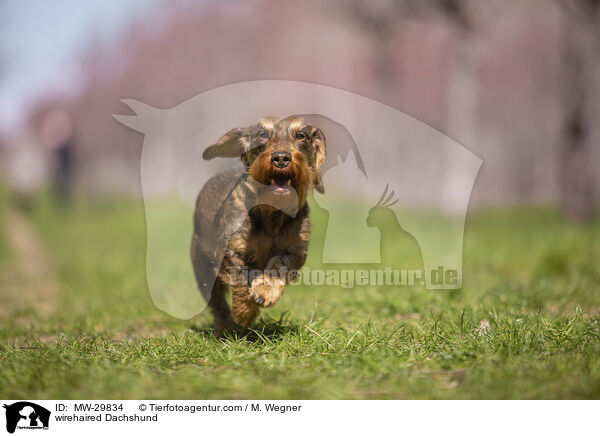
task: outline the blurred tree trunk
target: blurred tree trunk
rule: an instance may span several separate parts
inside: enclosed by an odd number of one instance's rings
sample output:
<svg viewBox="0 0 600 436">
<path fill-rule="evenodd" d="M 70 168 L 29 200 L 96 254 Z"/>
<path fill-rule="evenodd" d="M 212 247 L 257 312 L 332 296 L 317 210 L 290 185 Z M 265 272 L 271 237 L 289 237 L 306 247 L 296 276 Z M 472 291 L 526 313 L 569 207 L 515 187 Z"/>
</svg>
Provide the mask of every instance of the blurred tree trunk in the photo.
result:
<svg viewBox="0 0 600 436">
<path fill-rule="evenodd" d="M 379 85 L 379 91 L 384 95 L 388 94 L 396 95 L 398 78 L 392 61 L 394 57 L 394 48 L 391 44 L 394 30 L 405 18 L 403 13 L 406 1 L 402 0 L 394 2 L 379 1 L 367 2 L 360 0 L 353 0 L 346 2 L 341 2 L 344 6 L 345 13 L 372 39 L 373 61 L 373 71 Z"/>
<path fill-rule="evenodd" d="M 595 212 L 594 175 L 590 164 L 591 124 L 596 121 L 591 111 L 592 103 L 590 98 L 595 72 L 594 64 L 598 49 L 598 41 L 600 37 L 600 26 L 598 22 L 598 13 L 600 0 L 567 0 L 563 5 L 564 10 L 563 35 L 563 75 L 563 98 L 564 114 L 563 135 L 561 149 L 561 207 L 566 216 L 578 221 L 586 221 L 591 219 Z"/>
<path fill-rule="evenodd" d="M 373 69 L 384 95 L 397 95 L 399 79 L 393 61 L 397 48 L 392 45 L 392 39 L 399 26 L 405 21 L 411 19 L 417 19 L 425 21 L 437 20 L 441 19 L 463 31 L 471 30 L 471 26 L 466 13 L 465 0 L 373 0 L 368 2 L 363 0 L 340 1 L 348 17 L 372 38 L 373 58 Z"/>
</svg>

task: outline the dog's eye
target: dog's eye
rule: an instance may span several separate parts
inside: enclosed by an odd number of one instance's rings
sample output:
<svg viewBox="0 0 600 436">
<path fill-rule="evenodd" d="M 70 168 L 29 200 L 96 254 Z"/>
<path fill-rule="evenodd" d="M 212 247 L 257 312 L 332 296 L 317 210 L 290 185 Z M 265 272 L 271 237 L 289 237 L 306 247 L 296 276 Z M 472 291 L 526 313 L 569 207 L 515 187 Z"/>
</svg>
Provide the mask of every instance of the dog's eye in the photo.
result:
<svg viewBox="0 0 600 436">
<path fill-rule="evenodd" d="M 269 134 L 265 131 L 262 132 L 258 134 L 260 135 L 258 135 L 260 139 L 265 139 L 263 140 L 269 139 Z"/>
<path fill-rule="evenodd" d="M 302 140 L 301 141 L 305 139 L 306 139 L 306 135 L 304 133 L 300 132 L 298 132 L 296 136 L 297 141 L 298 140 Z"/>
</svg>

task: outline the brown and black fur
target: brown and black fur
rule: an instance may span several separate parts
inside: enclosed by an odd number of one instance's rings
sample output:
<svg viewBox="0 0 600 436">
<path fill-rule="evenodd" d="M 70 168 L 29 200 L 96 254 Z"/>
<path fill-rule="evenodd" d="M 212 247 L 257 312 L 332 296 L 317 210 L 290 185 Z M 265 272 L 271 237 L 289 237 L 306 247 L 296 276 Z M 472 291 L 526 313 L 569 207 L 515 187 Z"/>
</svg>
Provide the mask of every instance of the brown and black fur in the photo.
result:
<svg viewBox="0 0 600 436">
<path fill-rule="evenodd" d="M 241 157 L 245 169 L 233 170 L 216 175 L 206 183 L 197 198 L 191 252 L 192 262 L 199 287 L 207 301 L 215 320 L 215 331 L 218 336 L 234 322 L 245 327 L 251 326 L 259 314 L 259 309 L 273 306 L 280 298 L 290 277 L 305 263 L 310 237 L 310 221 L 306 195 L 314 187 L 323 193 L 319 169 L 326 157 L 326 145 L 324 135 L 320 129 L 305 124 L 302 118 L 292 116 L 278 121 L 274 118 L 267 118 L 250 127 L 233 129 L 204 151 L 203 158 L 210 159 L 217 157 Z M 225 300 L 227 289 L 232 291 L 232 310 Z M 241 273 L 251 270 L 262 272 L 254 278 Z"/>
</svg>

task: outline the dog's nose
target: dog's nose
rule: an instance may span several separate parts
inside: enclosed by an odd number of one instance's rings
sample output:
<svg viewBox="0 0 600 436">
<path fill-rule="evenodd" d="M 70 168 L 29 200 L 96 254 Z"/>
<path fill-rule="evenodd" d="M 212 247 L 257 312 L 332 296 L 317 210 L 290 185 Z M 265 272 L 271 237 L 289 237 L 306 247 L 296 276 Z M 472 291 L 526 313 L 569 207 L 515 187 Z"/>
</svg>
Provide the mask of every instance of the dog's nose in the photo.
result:
<svg viewBox="0 0 600 436">
<path fill-rule="evenodd" d="M 276 151 L 278 152 L 273 152 L 271 156 L 271 160 L 274 165 L 279 168 L 284 168 L 288 166 L 291 161 L 291 155 L 289 152 L 285 151 Z"/>
</svg>

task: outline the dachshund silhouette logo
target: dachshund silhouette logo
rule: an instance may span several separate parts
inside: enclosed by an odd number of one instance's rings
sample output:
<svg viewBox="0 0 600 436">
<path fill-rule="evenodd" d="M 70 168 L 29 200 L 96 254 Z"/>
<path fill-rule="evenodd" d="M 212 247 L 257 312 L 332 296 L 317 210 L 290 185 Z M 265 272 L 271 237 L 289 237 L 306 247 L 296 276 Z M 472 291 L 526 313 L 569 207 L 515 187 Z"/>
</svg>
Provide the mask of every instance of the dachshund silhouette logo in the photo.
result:
<svg viewBox="0 0 600 436">
<path fill-rule="evenodd" d="M 16 429 L 48 429 L 49 425 L 50 411 L 43 407 L 31 402 L 22 401 L 7 405 L 2 405 L 6 410 L 6 428 L 9 433 L 14 433 Z"/>
</svg>

